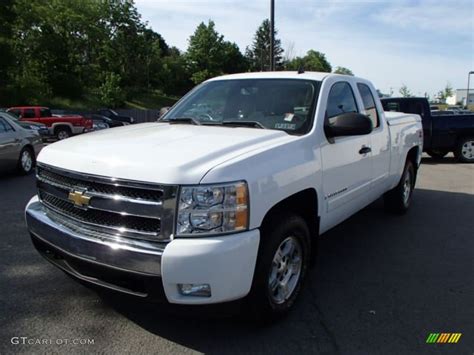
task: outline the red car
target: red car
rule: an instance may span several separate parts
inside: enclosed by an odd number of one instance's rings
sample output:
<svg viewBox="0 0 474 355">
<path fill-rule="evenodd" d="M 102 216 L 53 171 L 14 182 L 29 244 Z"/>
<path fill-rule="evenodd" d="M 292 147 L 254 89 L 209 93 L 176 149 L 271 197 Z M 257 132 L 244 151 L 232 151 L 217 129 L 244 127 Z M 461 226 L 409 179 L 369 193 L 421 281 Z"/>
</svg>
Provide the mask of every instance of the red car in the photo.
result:
<svg viewBox="0 0 474 355">
<path fill-rule="evenodd" d="M 48 107 L 36 106 L 23 106 L 19 107 L 11 107 L 6 111 L 17 115 L 21 121 L 35 122 L 44 124 L 48 127 L 50 134 L 55 136 L 60 140 L 65 139 L 73 135 L 80 134 L 92 130 L 93 126 L 93 121 L 85 118 L 79 115 L 53 115 Z"/>
</svg>

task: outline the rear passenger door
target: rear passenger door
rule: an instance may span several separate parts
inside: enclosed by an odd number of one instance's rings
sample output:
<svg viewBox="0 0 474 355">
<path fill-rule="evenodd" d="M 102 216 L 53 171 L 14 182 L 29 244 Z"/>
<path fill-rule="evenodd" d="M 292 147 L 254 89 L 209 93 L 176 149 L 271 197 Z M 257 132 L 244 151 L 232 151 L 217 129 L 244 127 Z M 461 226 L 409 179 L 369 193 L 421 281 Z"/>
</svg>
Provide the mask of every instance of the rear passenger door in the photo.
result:
<svg viewBox="0 0 474 355">
<path fill-rule="evenodd" d="M 372 178 L 371 159 L 371 153 L 361 149 L 370 147 L 370 134 L 362 135 L 337 137 L 321 145 L 321 149 L 323 172 L 323 185 L 326 215 L 322 229 L 330 228 L 348 217 L 367 204 L 367 196 Z M 355 89 L 349 81 L 336 81 L 329 89 L 327 100 L 326 121 L 343 113 L 352 112 L 360 112 L 355 95 Z"/>
<path fill-rule="evenodd" d="M 40 121 L 35 109 L 36 108 L 24 108 L 23 111 L 22 118 L 21 120 L 23 121 L 38 122 Z"/>
<path fill-rule="evenodd" d="M 0 114 L 0 168 L 3 170 L 14 168 L 19 158 L 20 142 L 14 129 Z"/>
<path fill-rule="evenodd" d="M 359 82 L 357 86 L 362 101 L 363 113 L 371 119 L 373 126 L 373 130 L 370 135 L 372 155 L 371 157 L 372 163 L 372 177 L 371 186 L 369 194 L 369 198 L 371 201 L 379 197 L 388 188 L 388 177 L 390 162 L 390 147 L 389 143 L 390 137 L 386 121 L 383 117 L 383 109 L 376 95 L 375 90 L 371 88 L 368 84 Z"/>
</svg>

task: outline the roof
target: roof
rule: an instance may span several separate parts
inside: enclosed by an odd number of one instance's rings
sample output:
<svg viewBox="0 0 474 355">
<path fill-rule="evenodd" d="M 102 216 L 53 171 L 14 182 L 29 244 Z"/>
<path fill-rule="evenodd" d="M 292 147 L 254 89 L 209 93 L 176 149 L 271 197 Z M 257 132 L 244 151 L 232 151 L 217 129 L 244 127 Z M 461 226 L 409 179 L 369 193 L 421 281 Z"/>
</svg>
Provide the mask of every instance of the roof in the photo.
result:
<svg viewBox="0 0 474 355">
<path fill-rule="evenodd" d="M 265 72 L 256 72 L 233 74 L 225 75 L 213 78 L 207 81 L 227 80 L 232 79 L 301 79 L 321 81 L 325 78 L 331 76 L 348 77 L 344 75 L 330 73 L 322 72 L 314 72 L 308 71 L 300 74 L 296 71 L 274 71 L 272 72 L 269 71 Z"/>
</svg>

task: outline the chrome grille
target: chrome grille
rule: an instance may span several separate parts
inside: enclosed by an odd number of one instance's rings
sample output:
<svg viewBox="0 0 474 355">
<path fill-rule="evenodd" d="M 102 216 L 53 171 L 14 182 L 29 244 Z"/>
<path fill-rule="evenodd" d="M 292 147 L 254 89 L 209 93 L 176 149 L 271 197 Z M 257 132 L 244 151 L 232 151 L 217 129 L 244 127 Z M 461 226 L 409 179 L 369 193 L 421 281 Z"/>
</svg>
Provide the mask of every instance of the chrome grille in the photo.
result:
<svg viewBox="0 0 474 355">
<path fill-rule="evenodd" d="M 138 188 L 134 188 L 123 186 L 117 186 L 101 183 L 94 181 L 89 181 L 85 182 L 84 180 L 62 175 L 51 170 L 46 169 L 42 167 L 38 167 L 38 176 L 48 181 L 71 189 L 75 188 L 86 187 L 88 191 L 104 194 L 115 195 L 119 195 L 135 199 L 141 199 L 151 201 L 160 201 L 163 196 L 163 191 L 158 189 L 156 190 L 150 190 Z"/>
<path fill-rule="evenodd" d="M 94 230 L 105 235 L 150 240 L 161 242 L 170 240 L 173 233 L 177 186 L 148 184 L 139 182 L 84 174 L 58 169 L 42 164 L 38 164 L 37 173 L 37 180 L 38 194 L 41 201 L 47 209 L 59 214 L 66 218 L 68 222 Z M 77 193 L 78 191 L 89 199 L 87 205 L 78 205 L 69 199 L 71 192 Z"/>
</svg>

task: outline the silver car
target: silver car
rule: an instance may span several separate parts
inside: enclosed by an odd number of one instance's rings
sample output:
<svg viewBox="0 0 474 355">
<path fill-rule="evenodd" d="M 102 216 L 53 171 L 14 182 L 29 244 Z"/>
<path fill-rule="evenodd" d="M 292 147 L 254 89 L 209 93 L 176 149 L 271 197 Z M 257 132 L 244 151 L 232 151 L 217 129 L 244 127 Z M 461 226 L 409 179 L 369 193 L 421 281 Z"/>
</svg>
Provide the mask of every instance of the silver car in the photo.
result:
<svg viewBox="0 0 474 355">
<path fill-rule="evenodd" d="M 43 146 L 41 135 L 37 131 L 23 128 L 13 120 L 7 114 L 0 112 L 0 171 L 8 171 L 16 168 L 21 174 L 29 174 L 34 168 L 37 154 L 39 153 Z"/>
</svg>

